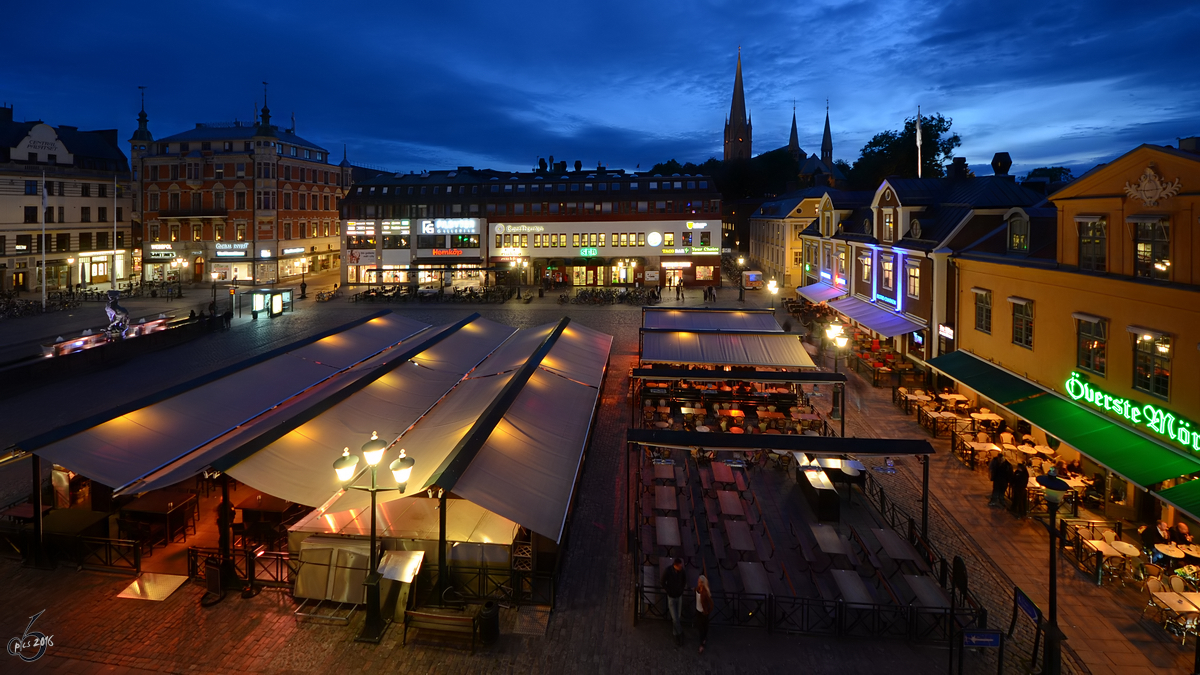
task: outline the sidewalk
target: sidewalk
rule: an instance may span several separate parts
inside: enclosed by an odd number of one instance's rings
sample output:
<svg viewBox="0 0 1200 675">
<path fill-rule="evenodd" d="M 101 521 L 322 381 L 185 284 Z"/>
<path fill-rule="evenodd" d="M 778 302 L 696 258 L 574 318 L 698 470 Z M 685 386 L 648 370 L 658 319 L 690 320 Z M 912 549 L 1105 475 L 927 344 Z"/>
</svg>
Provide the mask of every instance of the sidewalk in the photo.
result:
<svg viewBox="0 0 1200 675">
<path fill-rule="evenodd" d="M 930 464 L 930 540 L 945 556 L 961 555 L 967 563 L 975 590 L 991 566 L 999 575 L 983 592 L 991 594 L 990 624 L 1007 630 L 1012 613 L 1012 584 L 1020 587 L 1047 615 L 1049 537 L 1043 521 L 1014 519 L 1006 510 L 988 507 L 991 485 L 985 472 L 969 469 L 950 453 L 949 438 L 931 438 L 925 429 L 891 402 L 891 389 L 873 387 L 854 373 L 848 373 L 847 432 L 849 436 L 928 439 L 937 451 Z M 1170 673 L 1192 673 L 1195 644 L 1192 640 L 1185 647 L 1159 626 L 1140 616 L 1146 597 L 1135 588 L 1099 587 L 1060 556 L 1058 574 L 1058 622 L 1064 634 L 1064 672 L 1070 671 L 1071 651 L 1092 675 Z M 899 470 L 894 476 L 878 475 L 890 499 L 901 501 L 904 509 L 919 519 L 921 470 L 916 462 L 897 464 Z"/>
</svg>

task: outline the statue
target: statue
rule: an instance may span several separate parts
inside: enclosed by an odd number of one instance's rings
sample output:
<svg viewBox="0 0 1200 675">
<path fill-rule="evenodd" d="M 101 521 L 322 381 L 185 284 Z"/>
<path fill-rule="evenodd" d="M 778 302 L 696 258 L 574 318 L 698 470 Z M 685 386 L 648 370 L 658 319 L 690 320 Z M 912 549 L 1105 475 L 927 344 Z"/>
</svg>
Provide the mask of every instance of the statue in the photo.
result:
<svg viewBox="0 0 1200 675">
<path fill-rule="evenodd" d="M 114 290 L 109 290 L 107 293 L 106 313 L 110 322 L 105 331 L 121 333 L 124 337 L 124 332 L 128 329 L 129 315 L 128 311 L 117 303 L 121 292 Z"/>
</svg>

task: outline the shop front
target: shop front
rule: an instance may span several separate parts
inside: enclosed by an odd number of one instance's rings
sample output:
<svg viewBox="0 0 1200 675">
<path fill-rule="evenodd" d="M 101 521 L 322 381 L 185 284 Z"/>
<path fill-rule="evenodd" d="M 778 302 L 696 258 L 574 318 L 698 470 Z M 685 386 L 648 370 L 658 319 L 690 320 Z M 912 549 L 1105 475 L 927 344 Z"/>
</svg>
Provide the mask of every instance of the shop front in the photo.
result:
<svg viewBox="0 0 1200 675">
<path fill-rule="evenodd" d="M 240 282 L 250 284 L 254 283 L 254 263 L 251 255 L 250 242 L 240 241 L 223 241 L 215 243 L 214 256 L 210 261 L 210 271 L 218 272 L 218 281 Z"/>
<path fill-rule="evenodd" d="M 176 251 L 172 243 L 145 243 L 142 255 L 143 261 L 142 268 L 144 281 L 159 282 L 174 281 L 178 280 L 175 274 L 179 268 L 179 263 L 182 258 L 182 251 Z M 80 272 L 83 273 L 83 264 L 81 259 Z"/>
<path fill-rule="evenodd" d="M 686 255 L 663 255 L 658 259 L 659 277 L 659 285 L 666 287 L 682 286 L 687 287 L 721 286 L 719 250 L 711 252 L 705 250 Z"/>
<path fill-rule="evenodd" d="M 609 260 L 610 284 L 614 286 L 644 286 L 645 263 L 644 259 L 637 257 L 613 258 Z"/>
<path fill-rule="evenodd" d="M 307 249 L 303 246 L 293 246 L 281 245 L 278 250 L 278 260 L 279 276 L 284 279 L 294 277 L 298 277 L 312 272 L 311 261 L 307 256 Z"/>
<path fill-rule="evenodd" d="M 477 218 L 448 218 L 442 219 L 418 220 L 416 240 L 416 254 L 413 261 L 418 269 L 418 280 L 421 285 L 462 286 L 479 286 L 485 283 L 484 260 L 481 256 L 481 221 Z"/>
</svg>

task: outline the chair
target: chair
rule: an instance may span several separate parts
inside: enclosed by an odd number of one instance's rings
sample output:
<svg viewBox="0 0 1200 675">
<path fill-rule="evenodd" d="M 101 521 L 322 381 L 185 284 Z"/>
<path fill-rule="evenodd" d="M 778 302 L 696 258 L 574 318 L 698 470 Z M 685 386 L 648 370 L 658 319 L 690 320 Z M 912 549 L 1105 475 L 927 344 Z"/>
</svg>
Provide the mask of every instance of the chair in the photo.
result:
<svg viewBox="0 0 1200 675">
<path fill-rule="evenodd" d="M 1169 579 L 1169 584 L 1172 591 L 1182 594 L 1189 591 L 1188 590 L 1186 583 L 1181 577 L 1172 575 Z"/>
<path fill-rule="evenodd" d="M 991 440 L 987 433 L 981 431 L 976 434 L 975 441 L 981 443 L 990 443 Z"/>
<path fill-rule="evenodd" d="M 1116 533 L 1112 530 L 1105 530 L 1102 534 L 1104 541 L 1111 546 L 1116 538 Z"/>
<path fill-rule="evenodd" d="M 1161 577 L 1163 572 L 1163 568 L 1157 564 L 1147 563 L 1142 566 L 1143 578 L 1143 590 L 1145 587 L 1147 582 L 1151 580 L 1158 580 L 1161 584 Z"/>
<path fill-rule="evenodd" d="M 1148 579 L 1144 586 L 1148 598 L 1147 603 L 1143 610 L 1142 615 L 1144 616 L 1147 610 L 1152 609 L 1156 610 L 1158 617 L 1156 621 L 1162 621 L 1165 608 L 1157 604 L 1154 598 L 1154 593 L 1162 592 L 1165 590 L 1162 583 L 1159 579 Z"/>
<path fill-rule="evenodd" d="M 978 411 L 982 414 L 987 414 L 991 412 L 989 408 L 981 407 Z"/>
</svg>

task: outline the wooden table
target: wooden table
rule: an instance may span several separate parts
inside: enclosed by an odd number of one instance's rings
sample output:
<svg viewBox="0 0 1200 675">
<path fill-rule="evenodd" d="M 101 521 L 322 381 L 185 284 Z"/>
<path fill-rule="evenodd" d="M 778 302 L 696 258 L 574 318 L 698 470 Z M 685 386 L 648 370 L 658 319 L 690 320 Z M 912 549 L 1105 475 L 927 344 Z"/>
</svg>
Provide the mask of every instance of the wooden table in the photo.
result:
<svg viewBox="0 0 1200 675">
<path fill-rule="evenodd" d="M 292 507 L 292 502 L 270 495 L 260 493 L 248 497 L 237 504 L 235 508 L 243 512 L 243 523 L 267 521 L 277 523 L 281 522 L 286 511 Z"/>
<path fill-rule="evenodd" d="M 762 419 L 781 419 L 785 418 L 785 414 L 781 412 L 758 411 L 758 417 Z"/>
<path fill-rule="evenodd" d="M 744 417 L 745 415 L 744 411 L 740 410 L 730 409 L 722 409 L 718 411 L 718 415 L 722 416 L 739 417 Z"/>
<path fill-rule="evenodd" d="M 1084 545 L 1092 549 L 1092 550 L 1101 552 L 1106 558 L 1109 557 L 1123 558 L 1122 554 L 1103 540 L 1083 540 Z"/>
<path fill-rule="evenodd" d="M 745 513 L 740 496 L 736 491 L 718 490 L 717 495 L 722 515 L 732 518 L 734 517 L 745 518 Z"/>
<path fill-rule="evenodd" d="M 0 517 L 8 518 L 13 520 L 30 522 L 33 521 L 35 513 L 32 502 L 25 502 L 11 507 L 0 513 Z M 42 504 L 41 511 L 43 516 L 51 510 L 52 506 L 48 504 Z"/>
<path fill-rule="evenodd" d="M 733 485 L 735 481 L 730 466 L 722 462 L 713 462 L 711 465 L 714 482 L 729 485 Z"/>
<path fill-rule="evenodd" d="M 738 563 L 738 570 L 746 593 L 758 595 L 766 595 L 770 594 L 770 584 L 764 567 L 761 562 L 743 561 Z"/>
<path fill-rule="evenodd" d="M 166 534 L 168 541 L 173 541 L 177 529 L 182 531 L 184 541 L 186 541 L 187 532 L 185 515 L 188 510 L 195 508 L 196 494 L 164 490 L 145 494 L 119 510 L 123 512 L 136 514 L 154 519 L 162 518 L 166 527 Z M 175 525 L 180 527 L 173 528 L 173 520 Z"/>
<path fill-rule="evenodd" d="M 834 569 L 830 571 L 833 576 L 841 594 L 843 601 L 848 604 L 863 605 L 875 604 L 875 600 L 856 571 Z"/>
<path fill-rule="evenodd" d="M 660 485 L 655 487 L 655 510 L 670 512 L 678 510 L 678 505 L 677 494 L 674 487 Z"/>
<path fill-rule="evenodd" d="M 1140 556 L 1142 552 L 1139 548 L 1130 543 L 1118 540 L 1113 542 L 1112 547 L 1114 549 L 1126 557 L 1131 558 L 1135 558 Z"/>
<path fill-rule="evenodd" d="M 667 551 L 667 555 L 671 555 L 670 548 L 681 547 L 681 538 L 678 520 L 676 517 L 669 517 L 657 516 L 655 519 L 656 541 L 657 545 L 664 547 Z"/>
<path fill-rule="evenodd" d="M 870 530 L 881 545 L 882 550 L 893 560 L 900 561 L 910 561 L 915 562 L 922 559 L 915 548 L 893 531 L 889 529 L 874 528 Z"/>
<path fill-rule="evenodd" d="M 917 603 L 927 608 L 949 608 L 950 604 L 948 599 L 942 588 L 929 577 L 917 575 L 904 575 L 904 578 L 915 595 Z"/>
<path fill-rule="evenodd" d="M 810 528 L 817 542 L 819 548 L 825 553 L 831 555 L 844 555 L 849 556 L 851 552 L 848 541 L 843 538 L 834 528 L 828 525 L 820 524 L 811 524 Z"/>
<path fill-rule="evenodd" d="M 1190 544 L 1178 545 L 1177 547 L 1187 555 L 1196 558 L 1200 558 L 1200 545 Z"/>
<path fill-rule="evenodd" d="M 727 520 L 725 523 L 726 533 L 731 549 L 737 552 L 740 560 L 744 560 L 747 553 L 755 552 L 756 548 L 754 542 L 753 537 L 746 522 L 738 520 Z"/>
<path fill-rule="evenodd" d="M 969 399 L 965 396 L 960 394 L 954 393 L 948 394 L 939 394 L 939 398 L 942 398 L 943 400 L 958 401 L 966 401 Z"/>
<path fill-rule="evenodd" d="M 1200 593 L 1194 592 L 1185 592 L 1179 594 L 1187 600 L 1192 604 L 1199 608 L 1200 608 Z"/>
<path fill-rule="evenodd" d="M 654 464 L 654 481 L 663 481 L 674 482 L 675 478 L 674 464 Z"/>
</svg>

